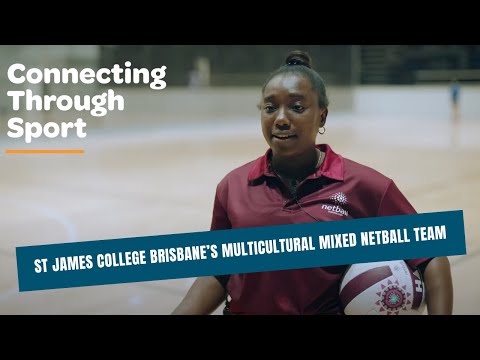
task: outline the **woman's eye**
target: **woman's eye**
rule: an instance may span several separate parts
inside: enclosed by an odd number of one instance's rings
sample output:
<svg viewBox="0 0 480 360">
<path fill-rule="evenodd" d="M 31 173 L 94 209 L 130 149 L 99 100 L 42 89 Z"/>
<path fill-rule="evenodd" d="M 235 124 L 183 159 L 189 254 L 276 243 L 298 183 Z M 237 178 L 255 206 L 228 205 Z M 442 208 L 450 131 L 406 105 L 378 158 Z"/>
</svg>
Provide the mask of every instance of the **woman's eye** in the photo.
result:
<svg viewBox="0 0 480 360">
<path fill-rule="evenodd" d="M 271 113 L 275 111 L 275 107 L 271 105 L 266 105 L 265 104 L 264 109 L 267 113 Z"/>
<path fill-rule="evenodd" d="M 291 107 L 293 111 L 301 113 L 302 112 L 305 110 L 305 109 L 306 108 L 301 105 L 294 105 Z"/>
</svg>

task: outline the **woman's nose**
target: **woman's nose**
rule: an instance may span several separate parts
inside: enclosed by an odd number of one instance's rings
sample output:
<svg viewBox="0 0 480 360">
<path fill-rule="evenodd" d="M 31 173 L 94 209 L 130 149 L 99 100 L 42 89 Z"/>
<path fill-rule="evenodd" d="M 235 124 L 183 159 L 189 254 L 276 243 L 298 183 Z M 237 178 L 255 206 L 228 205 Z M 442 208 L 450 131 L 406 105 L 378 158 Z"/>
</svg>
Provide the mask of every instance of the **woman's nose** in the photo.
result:
<svg viewBox="0 0 480 360">
<path fill-rule="evenodd" d="M 285 108 L 280 108 L 277 113 L 276 116 L 274 124 L 276 127 L 283 128 L 290 125 L 290 123 L 285 110 L 283 109 Z"/>
</svg>

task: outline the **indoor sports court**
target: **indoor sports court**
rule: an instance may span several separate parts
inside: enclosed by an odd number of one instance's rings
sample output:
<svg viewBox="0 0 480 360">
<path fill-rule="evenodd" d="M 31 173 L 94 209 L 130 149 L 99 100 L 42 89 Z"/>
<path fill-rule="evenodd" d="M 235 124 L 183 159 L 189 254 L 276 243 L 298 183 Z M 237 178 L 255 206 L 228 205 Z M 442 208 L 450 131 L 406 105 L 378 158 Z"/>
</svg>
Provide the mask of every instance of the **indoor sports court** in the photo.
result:
<svg viewBox="0 0 480 360">
<path fill-rule="evenodd" d="M 87 138 L 35 139 L 28 145 L 6 136 L 6 123 L 11 114 L 3 110 L 0 122 L 0 230 L 0 314 L 169 314 L 183 297 L 194 279 L 190 278 L 28 292 L 18 292 L 15 246 L 23 246 L 158 235 L 209 230 L 215 186 L 227 172 L 262 155 L 267 149 L 260 128 L 260 115 L 256 107 L 260 94 L 260 87 L 192 88 L 169 86 L 160 92 L 132 88 L 115 90 L 125 96 L 125 111 L 112 111 L 103 118 L 93 118 L 87 114 L 48 112 L 23 114 L 26 121 L 34 118 L 41 122 L 71 121 L 83 115 L 87 125 Z M 327 87 L 331 103 L 324 136 L 318 136 L 317 141 L 330 144 L 337 153 L 370 166 L 392 178 L 419 212 L 464 210 L 467 256 L 450 257 L 454 286 L 454 314 L 480 314 L 480 289 L 477 278 L 480 268 L 480 231 L 478 226 L 480 185 L 480 140 L 480 86 L 473 84 L 463 86 L 459 113 L 454 116 L 451 111 L 447 85 Z M 25 148 L 84 149 L 85 154 L 6 154 L 5 149 Z"/>
</svg>

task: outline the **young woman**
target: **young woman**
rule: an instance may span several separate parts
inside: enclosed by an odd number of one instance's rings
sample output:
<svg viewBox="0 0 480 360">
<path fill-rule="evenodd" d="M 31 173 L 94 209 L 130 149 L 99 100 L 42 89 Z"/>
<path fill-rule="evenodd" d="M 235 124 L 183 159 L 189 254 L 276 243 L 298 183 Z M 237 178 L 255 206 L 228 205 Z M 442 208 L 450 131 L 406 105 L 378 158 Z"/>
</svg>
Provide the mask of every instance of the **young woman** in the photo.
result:
<svg viewBox="0 0 480 360">
<path fill-rule="evenodd" d="M 335 152 L 328 144 L 316 144 L 317 134 L 324 134 L 328 111 L 328 100 L 324 83 L 319 74 L 312 69 L 309 54 L 299 51 L 295 51 L 289 54 L 284 65 L 270 75 L 262 89 L 261 110 L 261 120 L 263 135 L 269 147 L 264 155 L 232 171 L 223 178 L 218 185 L 215 197 L 211 230 L 228 229 L 336 220 L 407 214 L 415 214 L 415 210 L 391 179 L 368 167 L 343 157 Z M 211 314 L 228 296 L 227 307 L 230 314 L 343 314 L 339 298 L 339 285 L 346 266 L 331 266 L 327 267 L 202 277 L 196 280 L 173 314 Z M 445 257 L 423 259 L 411 259 L 406 262 L 413 268 L 420 268 L 424 276 L 428 314 L 451 314 L 453 305 L 453 294 L 449 260 Z M 327 207 L 321 205 L 336 205 Z"/>
</svg>

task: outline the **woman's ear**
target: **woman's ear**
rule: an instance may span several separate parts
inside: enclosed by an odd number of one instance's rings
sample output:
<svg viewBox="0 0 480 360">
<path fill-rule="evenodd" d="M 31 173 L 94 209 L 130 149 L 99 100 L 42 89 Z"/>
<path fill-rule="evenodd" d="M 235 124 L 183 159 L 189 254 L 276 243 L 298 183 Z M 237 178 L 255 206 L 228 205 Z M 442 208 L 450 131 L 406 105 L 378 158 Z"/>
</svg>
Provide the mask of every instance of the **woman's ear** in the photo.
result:
<svg viewBox="0 0 480 360">
<path fill-rule="evenodd" d="M 328 108 L 326 108 L 320 115 L 320 128 L 324 126 L 325 126 L 327 117 L 328 115 Z"/>
</svg>

